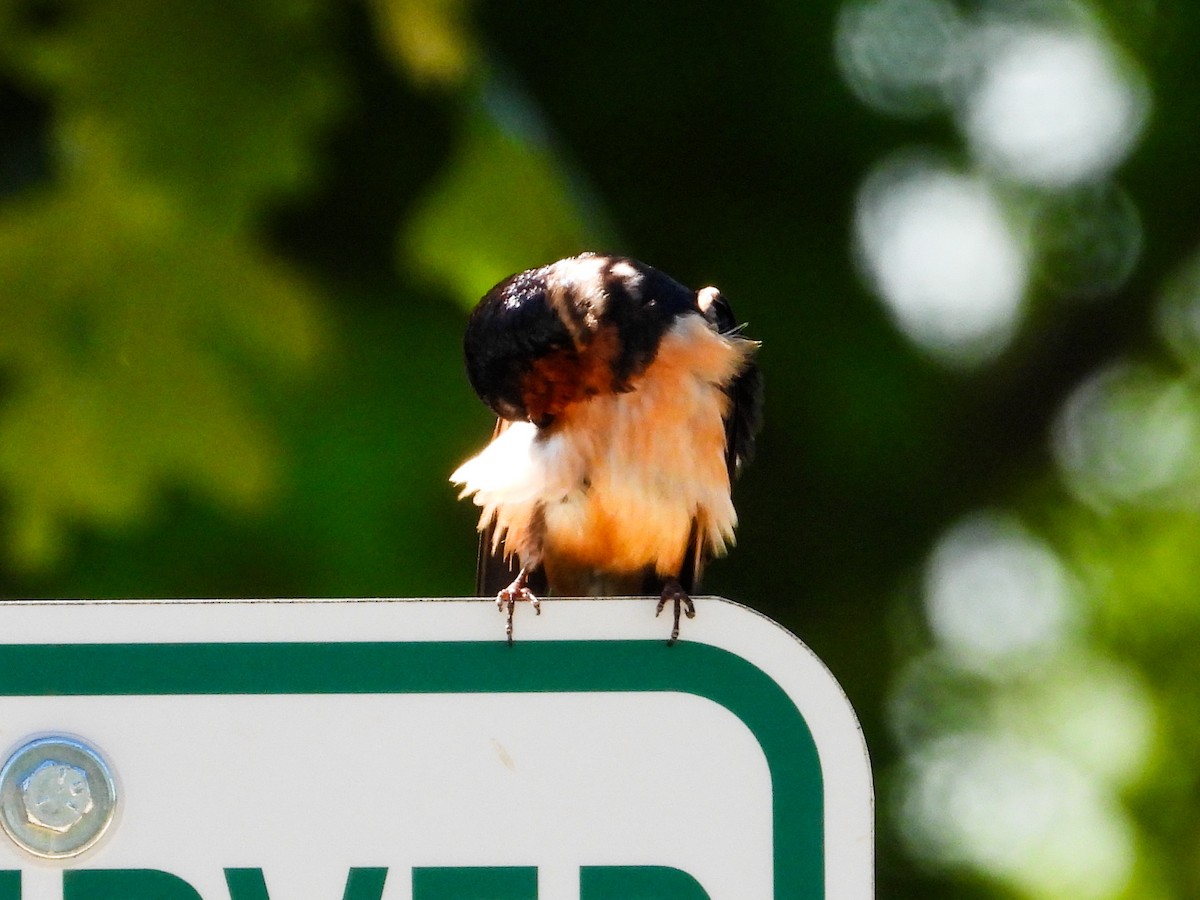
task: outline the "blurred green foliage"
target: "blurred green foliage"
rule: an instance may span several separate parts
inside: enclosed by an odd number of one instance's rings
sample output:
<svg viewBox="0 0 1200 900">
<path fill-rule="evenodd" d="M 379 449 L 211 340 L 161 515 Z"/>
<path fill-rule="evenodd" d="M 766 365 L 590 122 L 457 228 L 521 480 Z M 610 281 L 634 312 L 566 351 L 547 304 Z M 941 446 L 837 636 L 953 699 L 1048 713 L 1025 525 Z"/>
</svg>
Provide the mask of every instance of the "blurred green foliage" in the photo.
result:
<svg viewBox="0 0 1200 900">
<path fill-rule="evenodd" d="M 310 166 L 312 131 L 332 114 L 337 85 L 314 45 L 319 24 L 314 9 L 232 4 L 182 7 L 137 3 L 65 4 L 53 25 L 40 23 L 31 4 L 5 4 L 4 50 L 18 84 L 47 102 L 53 114 L 39 138 L 53 173 L 12 196 L 0 224 L 6 401 L 0 421 L 0 475 L 6 487 L 5 550 L 17 570 L 43 568 L 57 562 L 73 525 L 117 527 L 146 517 L 165 481 L 188 485 L 237 510 L 262 504 L 272 489 L 279 452 L 273 435 L 246 402 L 249 383 L 274 369 L 286 372 L 310 363 L 321 341 L 314 293 L 294 270 L 264 248 L 254 226 L 264 200 L 301 182 Z"/>
<path fill-rule="evenodd" d="M 1193 95 L 1200 10 L 1178 0 L 1059 2 L 875 0 L 751 4 L 465 0 L 194 0 L 0 0 L 0 593 L 7 597 L 463 595 L 473 585 L 474 510 L 455 501 L 446 475 L 489 436 L 492 423 L 463 378 L 459 345 L 466 307 L 499 277 L 586 248 L 630 253 L 693 285 L 719 284 L 762 347 L 769 405 L 758 459 L 739 484 L 740 547 L 712 568 L 706 589 L 747 602 L 786 624 L 824 657 L 859 709 L 880 781 L 880 897 L 1180 898 L 1200 896 L 1200 496 L 1199 182 L 1190 177 L 1200 117 Z M 971 60 L 987 59 L 989 37 L 1036 23 L 1097 42 L 1084 66 L 1119 60 L 1113 121 L 1126 122 L 1103 171 L 1063 186 L 1022 176 L 1019 159 L 967 113 L 988 75 L 954 58 L 955 91 L 909 70 L 973 34 Z M 905 194 L 935 186 L 962 211 L 939 236 L 970 232 L 968 213 L 1012 234 L 1029 276 L 984 319 L 954 318 L 993 285 L 976 282 L 932 316 L 891 298 L 862 199 L 871 173 L 902 171 Z M 943 28 L 932 45 L 920 29 L 889 45 L 863 25 L 895 14 Z M 931 322 L 937 339 L 997 340 L 977 359 L 924 343 Z M 925 241 L 916 273 L 972 255 Z"/>
<path fill-rule="evenodd" d="M 579 247 L 605 245 L 600 236 L 604 229 L 591 221 L 585 205 L 575 196 L 569 175 L 540 130 L 536 113 L 512 87 L 491 83 L 480 98 L 468 107 L 459 144 L 445 171 L 412 214 L 401 241 L 400 254 L 415 275 L 451 293 L 469 310 L 489 288 L 514 272 L 528 267 L 523 262 L 531 258 L 552 260 L 575 254 Z"/>
</svg>

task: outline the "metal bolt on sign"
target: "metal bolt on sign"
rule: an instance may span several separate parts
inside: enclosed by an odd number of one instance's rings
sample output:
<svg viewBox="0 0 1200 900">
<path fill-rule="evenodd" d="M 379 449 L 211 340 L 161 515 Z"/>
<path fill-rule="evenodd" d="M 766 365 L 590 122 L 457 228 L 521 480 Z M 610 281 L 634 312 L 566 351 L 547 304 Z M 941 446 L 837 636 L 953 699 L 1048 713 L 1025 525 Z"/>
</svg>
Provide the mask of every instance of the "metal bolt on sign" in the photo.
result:
<svg viewBox="0 0 1200 900">
<path fill-rule="evenodd" d="M 111 771 L 97 751 L 78 739 L 62 736 L 37 738 L 16 750 L 0 770 L 0 825 L 12 840 L 25 851 L 41 858 L 56 859 L 78 855 L 99 840 L 112 820 L 116 801 L 116 791 Z"/>
<path fill-rule="evenodd" d="M 66 835 L 94 806 L 87 773 L 77 766 L 47 758 L 19 785 L 28 823 Z"/>
</svg>

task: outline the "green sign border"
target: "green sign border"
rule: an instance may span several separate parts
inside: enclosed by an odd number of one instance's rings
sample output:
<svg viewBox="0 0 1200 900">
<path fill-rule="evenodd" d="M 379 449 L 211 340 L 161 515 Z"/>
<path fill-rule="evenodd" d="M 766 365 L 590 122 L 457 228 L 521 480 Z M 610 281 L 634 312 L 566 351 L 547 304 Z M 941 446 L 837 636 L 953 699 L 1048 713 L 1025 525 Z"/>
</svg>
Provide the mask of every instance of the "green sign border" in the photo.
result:
<svg viewBox="0 0 1200 900">
<path fill-rule="evenodd" d="M 426 642 L 164 643 L 0 645 L 0 696 L 53 696 L 395 694 L 678 692 L 704 697 L 728 709 L 749 728 L 764 752 L 772 780 L 775 900 L 822 900 L 824 896 L 824 792 L 820 763 L 811 730 L 786 692 L 759 668 L 739 655 L 709 645 L 684 641 L 668 649 L 660 640 L 527 641 L 509 647 L 501 642 Z M 662 763 L 687 767 L 686 757 Z"/>
</svg>

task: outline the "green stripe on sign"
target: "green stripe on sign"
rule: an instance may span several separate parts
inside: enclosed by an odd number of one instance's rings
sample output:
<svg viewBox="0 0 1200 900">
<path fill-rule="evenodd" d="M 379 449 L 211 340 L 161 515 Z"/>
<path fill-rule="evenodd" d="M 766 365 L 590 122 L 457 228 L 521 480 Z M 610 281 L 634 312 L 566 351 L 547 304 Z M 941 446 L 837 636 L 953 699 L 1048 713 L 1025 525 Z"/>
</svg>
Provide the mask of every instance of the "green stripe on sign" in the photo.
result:
<svg viewBox="0 0 1200 900">
<path fill-rule="evenodd" d="M 199 894 L 183 880 L 169 873 L 151 869 L 139 869 L 123 870 L 113 869 L 109 870 L 68 870 L 63 873 L 63 900 L 202 900 Z"/>
<path fill-rule="evenodd" d="M 655 866 L 637 866 L 633 867 L 582 867 L 580 881 L 580 900 L 711 900 L 710 896 L 690 874 L 675 868 Z"/>
<path fill-rule="evenodd" d="M 255 868 L 225 869 L 225 878 L 231 900 L 270 900 L 262 870 Z"/>
<path fill-rule="evenodd" d="M 533 867 L 427 867 L 412 869 L 412 900 L 538 900 L 537 869 Z"/>
</svg>

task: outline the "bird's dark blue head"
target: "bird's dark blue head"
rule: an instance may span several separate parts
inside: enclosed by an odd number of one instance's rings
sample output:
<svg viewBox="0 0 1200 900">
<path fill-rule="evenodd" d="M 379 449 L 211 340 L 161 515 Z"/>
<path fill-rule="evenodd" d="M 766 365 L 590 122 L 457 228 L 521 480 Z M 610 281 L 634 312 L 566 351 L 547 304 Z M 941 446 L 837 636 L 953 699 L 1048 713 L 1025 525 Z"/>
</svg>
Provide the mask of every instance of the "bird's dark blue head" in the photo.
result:
<svg viewBox="0 0 1200 900">
<path fill-rule="evenodd" d="M 550 305 L 546 292 L 545 268 L 515 274 L 491 289 L 478 304 L 469 319 L 464 340 L 464 352 L 470 384 L 480 398 L 501 418 L 517 421 L 528 419 L 535 422 L 550 413 L 546 410 L 530 410 L 533 400 L 528 389 L 537 361 L 558 356 L 565 364 L 578 355 L 571 334 Z"/>
<path fill-rule="evenodd" d="M 463 345 L 468 377 L 476 393 L 501 418 L 547 426 L 572 402 L 604 392 L 629 390 L 629 381 L 652 362 L 665 329 L 682 313 L 699 312 L 694 294 L 661 272 L 627 258 L 585 254 L 511 276 L 491 289 L 481 300 L 469 319 Z"/>
</svg>

